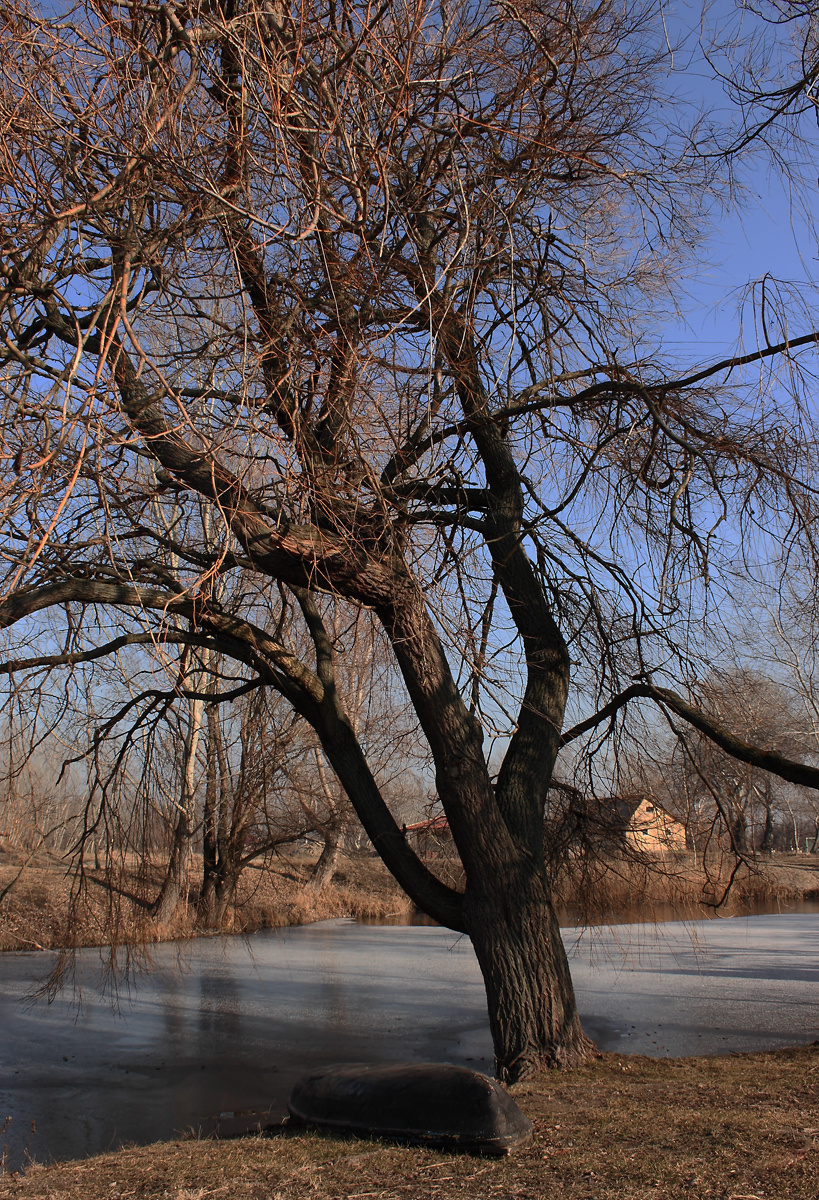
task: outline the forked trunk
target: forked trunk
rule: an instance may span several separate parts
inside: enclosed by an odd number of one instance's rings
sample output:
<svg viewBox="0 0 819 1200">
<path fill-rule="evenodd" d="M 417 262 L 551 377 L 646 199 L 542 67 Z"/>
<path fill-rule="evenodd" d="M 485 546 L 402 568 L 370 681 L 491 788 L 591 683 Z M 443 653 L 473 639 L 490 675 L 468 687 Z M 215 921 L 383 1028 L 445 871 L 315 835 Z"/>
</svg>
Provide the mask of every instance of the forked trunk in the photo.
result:
<svg viewBox="0 0 819 1200">
<path fill-rule="evenodd" d="M 228 914 L 234 902 L 238 883 L 239 873 L 234 870 L 227 870 L 222 872 L 200 904 L 198 915 L 199 922 L 202 927 L 213 930 L 225 930 L 228 925 Z"/>
<path fill-rule="evenodd" d="M 471 938 L 485 982 L 497 1077 L 509 1084 L 548 1068 L 579 1066 L 600 1053 L 581 1028 L 566 954 L 547 884 L 541 873 L 521 864 L 512 879 L 505 873 L 488 871 L 477 885 L 467 885 L 467 909 Z"/>
<path fill-rule="evenodd" d="M 543 806 L 558 748 L 557 734 L 565 701 L 568 657 L 559 646 L 538 649 L 517 728 L 497 784 L 492 780 L 483 749 L 483 729 L 466 708 L 447 665 L 440 641 L 421 597 L 410 590 L 407 605 L 380 613 L 435 760 L 437 790 L 468 881 L 463 897 L 431 874 L 410 847 L 384 804 L 355 735 L 341 708 L 336 689 L 330 689 L 314 723 L 324 750 L 382 858 L 417 905 L 442 924 L 469 933 L 483 974 L 499 1078 L 510 1082 L 549 1067 L 579 1065 L 598 1053 L 580 1026 L 569 969 L 543 865 Z M 321 643 L 320 617 L 304 604 L 318 647 Z M 331 655 L 326 653 L 325 670 L 329 678 Z"/>
<path fill-rule="evenodd" d="M 191 856 L 191 840 L 192 834 L 187 813 L 183 811 L 179 813 L 173 837 L 173 841 L 165 874 L 158 895 L 149 909 L 150 914 L 161 924 L 167 924 L 173 919 L 180 904 L 187 895 L 188 868 Z"/>
<path fill-rule="evenodd" d="M 177 816 L 167 868 L 160 890 L 149 911 L 158 922 L 166 924 L 173 919 L 179 906 L 188 902 L 188 874 L 192 856 L 196 801 L 195 784 L 195 770 L 197 749 L 201 727 L 202 703 L 201 699 L 192 699 L 189 703 L 189 719 L 183 748 L 181 793 L 177 806 Z"/>
<path fill-rule="evenodd" d="M 310 881 L 310 888 L 319 894 L 330 882 L 333 877 L 340 853 L 340 832 L 334 828 L 324 830 L 324 842 L 321 853 L 315 865 Z"/>
<path fill-rule="evenodd" d="M 202 929 L 221 930 L 226 929 L 228 913 L 234 902 L 242 870 L 241 860 L 244 843 L 240 829 L 237 842 L 222 839 L 208 847 L 204 862 L 203 880 L 197 904 L 197 923 Z"/>
</svg>

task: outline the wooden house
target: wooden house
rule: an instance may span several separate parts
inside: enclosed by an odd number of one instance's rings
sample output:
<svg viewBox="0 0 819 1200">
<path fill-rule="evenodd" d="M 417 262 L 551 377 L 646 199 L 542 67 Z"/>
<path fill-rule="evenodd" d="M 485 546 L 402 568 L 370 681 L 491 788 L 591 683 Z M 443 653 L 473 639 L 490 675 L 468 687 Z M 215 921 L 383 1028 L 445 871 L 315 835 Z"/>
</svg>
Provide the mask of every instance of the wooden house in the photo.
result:
<svg viewBox="0 0 819 1200">
<path fill-rule="evenodd" d="M 643 795 L 614 798 L 617 815 L 627 842 L 640 851 L 650 854 L 678 853 L 686 850 L 686 828 L 651 797 Z"/>
<path fill-rule="evenodd" d="M 615 849 L 617 841 L 622 838 L 633 848 L 647 854 L 662 856 L 686 851 L 686 828 L 651 797 L 640 794 L 631 796 L 613 797 L 595 803 L 597 815 L 593 826 L 599 830 L 597 837 Z M 443 813 L 429 819 L 404 826 L 405 837 L 421 858 L 452 858 L 455 851 L 447 819 Z"/>
</svg>

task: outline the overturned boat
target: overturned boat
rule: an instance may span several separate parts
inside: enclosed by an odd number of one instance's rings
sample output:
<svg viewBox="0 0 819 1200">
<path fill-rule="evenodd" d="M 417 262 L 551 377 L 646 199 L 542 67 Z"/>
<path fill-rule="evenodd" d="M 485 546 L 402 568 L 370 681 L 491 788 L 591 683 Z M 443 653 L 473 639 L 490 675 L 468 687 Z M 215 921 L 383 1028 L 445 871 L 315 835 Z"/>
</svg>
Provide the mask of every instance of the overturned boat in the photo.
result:
<svg viewBox="0 0 819 1200">
<path fill-rule="evenodd" d="M 498 1083 L 468 1068 L 446 1064 L 403 1063 L 377 1066 L 353 1064 L 333 1066 L 313 1072 L 296 1083 L 288 1104 L 291 1122 L 354 1136 L 371 1136 L 501 1156 L 529 1144 L 533 1135 L 532 1124 L 508 1093 Z"/>
</svg>

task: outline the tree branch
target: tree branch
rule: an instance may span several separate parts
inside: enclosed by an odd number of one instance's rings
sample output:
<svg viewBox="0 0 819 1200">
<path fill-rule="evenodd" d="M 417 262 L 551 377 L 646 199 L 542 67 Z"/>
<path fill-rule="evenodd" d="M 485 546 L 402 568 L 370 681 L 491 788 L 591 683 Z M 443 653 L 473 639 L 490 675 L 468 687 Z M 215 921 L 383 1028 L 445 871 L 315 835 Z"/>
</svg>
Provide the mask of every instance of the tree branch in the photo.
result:
<svg viewBox="0 0 819 1200">
<path fill-rule="evenodd" d="M 632 685 L 614 698 L 597 713 L 576 725 L 562 735 L 561 745 L 565 745 L 605 721 L 635 698 L 647 698 L 670 709 L 706 736 L 730 756 L 759 769 L 767 771 L 794 784 L 819 789 L 819 768 L 787 758 L 778 752 L 752 745 L 735 735 L 718 720 L 686 701 L 673 690 L 648 683 L 640 683 Z"/>
</svg>

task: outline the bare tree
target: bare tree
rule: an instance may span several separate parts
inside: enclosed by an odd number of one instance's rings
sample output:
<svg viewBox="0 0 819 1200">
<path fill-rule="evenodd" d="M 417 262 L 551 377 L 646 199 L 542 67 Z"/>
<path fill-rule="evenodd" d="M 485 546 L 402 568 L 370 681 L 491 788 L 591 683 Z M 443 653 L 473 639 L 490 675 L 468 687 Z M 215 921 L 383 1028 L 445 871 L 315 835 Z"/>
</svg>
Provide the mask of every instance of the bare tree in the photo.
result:
<svg viewBox="0 0 819 1200">
<path fill-rule="evenodd" d="M 166 644 L 160 661 L 140 653 L 139 638 L 121 661 L 104 655 L 105 672 L 88 673 L 83 654 L 61 656 L 63 696 L 66 664 L 73 670 L 76 696 L 55 706 L 44 703 L 55 674 L 46 654 L 42 671 L 29 675 L 27 687 L 12 691 L 5 710 L 17 723 L 6 739 L 7 795 L 0 809 L 9 839 L 20 848 L 57 850 L 76 881 L 75 902 L 82 907 L 89 881 L 109 889 L 108 935 L 113 941 L 140 927 L 127 917 L 132 902 L 158 923 L 223 929 L 232 925 L 239 881 L 247 866 L 261 862 L 272 868 L 281 849 L 317 837 L 324 847 L 313 870 L 312 887 L 319 892 L 331 879 L 342 847 L 359 841 L 354 809 L 324 760 L 314 732 L 276 692 L 242 676 L 242 665 L 207 646 L 183 645 L 177 658 Z M 417 729 L 407 704 L 398 705 L 385 676 L 384 647 L 371 625 L 363 630 L 360 612 L 335 610 L 331 625 L 348 646 L 342 687 L 357 736 L 367 745 L 369 762 L 385 794 L 393 793 L 416 755 Z M 57 790 L 33 764 L 43 764 L 50 755 L 51 775 L 64 781 Z"/>
<path fill-rule="evenodd" d="M 668 810 L 684 821 L 691 844 L 701 852 L 706 869 L 710 858 L 719 860 L 727 851 L 732 858 L 747 859 L 794 845 L 793 829 L 794 811 L 802 806 L 802 790 L 721 750 L 707 735 L 673 723 L 656 756 L 645 758 L 643 780 Z M 780 683 L 748 668 L 710 674 L 695 687 L 700 708 L 750 743 L 768 746 L 787 758 L 809 760 L 815 757 L 815 740 L 798 697 Z"/>
<path fill-rule="evenodd" d="M 35 614 L 53 613 L 57 642 L 36 654 L 10 651 L 5 670 L 64 665 L 132 646 L 191 645 L 241 662 L 246 687 L 274 687 L 311 726 L 380 856 L 417 904 L 440 922 L 470 934 L 484 977 L 498 1070 L 505 1079 L 584 1060 L 594 1050 L 581 1028 L 552 900 L 543 814 L 560 747 L 609 724 L 640 698 L 667 707 L 740 758 L 816 785 L 816 770 L 744 741 L 677 691 L 693 678 L 708 582 L 736 571 L 736 538 L 751 526 L 781 540 L 809 534 L 814 510 L 810 447 L 787 395 L 766 376 L 739 384 L 742 365 L 795 364 L 813 332 L 685 373 L 656 361 L 650 345 L 668 274 L 692 248 L 719 179 L 666 117 L 672 102 L 662 91 L 663 32 L 652 12 L 635 6 L 405 0 L 376 9 L 355 0 L 228 0 L 129 7 L 88 0 L 56 18 L 20 3 L 4 10 L 2 70 L 3 170 L 3 625 L 30 631 Z M 463 894 L 440 880 L 413 853 L 381 792 L 340 680 L 347 646 L 333 626 L 334 604 L 345 602 L 379 625 L 425 738 L 440 798 L 466 874 Z M 488 765 L 496 735 L 505 747 L 497 779 Z M 239 574 L 248 582 L 225 598 L 217 581 Z M 103 612 L 121 623 L 117 636 L 99 636 Z M 567 701 L 577 724 L 562 734 Z"/>
<path fill-rule="evenodd" d="M 291 779 L 294 765 L 308 752 L 307 727 L 273 697 L 256 690 L 232 705 L 229 711 L 213 703 L 207 707 L 206 780 L 201 823 L 202 851 L 202 876 L 197 898 L 198 922 L 206 927 L 226 928 L 244 868 L 260 860 L 268 862 L 280 847 L 292 845 L 314 831 L 315 825 L 294 801 Z"/>
</svg>

